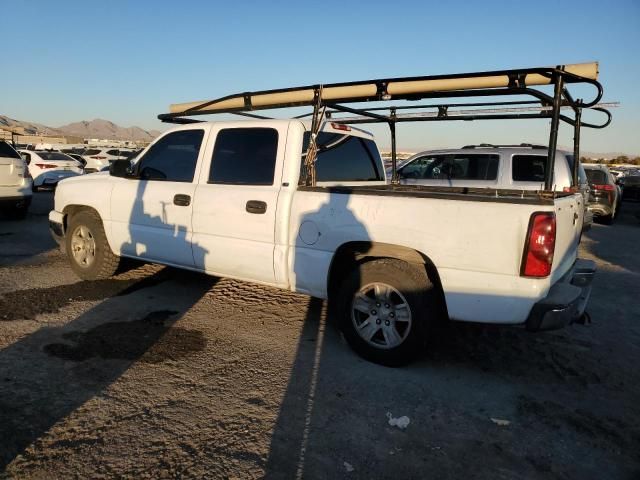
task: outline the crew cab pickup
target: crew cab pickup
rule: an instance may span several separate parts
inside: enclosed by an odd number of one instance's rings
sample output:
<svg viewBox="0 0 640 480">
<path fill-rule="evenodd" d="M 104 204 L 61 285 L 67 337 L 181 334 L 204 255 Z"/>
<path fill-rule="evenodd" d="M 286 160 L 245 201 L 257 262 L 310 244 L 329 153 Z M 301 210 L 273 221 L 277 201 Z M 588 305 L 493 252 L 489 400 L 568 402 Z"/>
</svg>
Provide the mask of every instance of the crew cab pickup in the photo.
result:
<svg viewBox="0 0 640 480">
<path fill-rule="evenodd" d="M 309 125 L 299 120 L 268 120 L 204 122 L 178 126 L 159 137 L 126 169 L 117 161 L 109 171 L 60 181 L 49 220 L 54 238 L 66 249 L 71 266 L 79 277 L 89 280 L 110 277 L 116 270 L 122 256 L 283 288 L 329 300 L 330 317 L 337 320 L 349 344 L 364 358 L 387 365 L 400 365 L 412 359 L 439 319 L 504 324 L 523 324 L 532 330 L 561 327 L 578 319 L 585 310 L 595 263 L 577 258 L 583 218 L 580 195 L 572 192 L 536 192 L 387 184 L 381 156 L 371 134 L 357 128 L 325 121 L 317 136 L 316 185 L 307 187 L 300 182 L 309 140 Z"/>
</svg>

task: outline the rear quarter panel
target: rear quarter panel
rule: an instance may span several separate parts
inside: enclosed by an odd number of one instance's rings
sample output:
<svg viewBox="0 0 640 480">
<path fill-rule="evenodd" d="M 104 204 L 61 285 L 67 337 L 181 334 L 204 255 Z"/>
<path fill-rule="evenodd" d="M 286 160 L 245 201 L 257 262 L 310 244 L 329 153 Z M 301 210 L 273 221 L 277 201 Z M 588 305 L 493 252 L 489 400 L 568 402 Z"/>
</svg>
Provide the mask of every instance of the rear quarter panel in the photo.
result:
<svg viewBox="0 0 640 480">
<path fill-rule="evenodd" d="M 369 241 L 409 247 L 427 256 L 438 269 L 451 319 L 503 323 L 522 323 L 526 318 L 534 302 L 546 294 L 550 285 L 550 279 L 531 279 L 520 277 L 519 273 L 524 243 L 531 214 L 535 211 L 553 211 L 553 205 L 537 205 L 512 203 L 353 194 L 349 195 L 314 191 L 297 191 L 291 209 L 291 225 L 289 235 L 289 258 L 290 284 L 292 289 L 326 298 L 327 276 L 333 254 L 342 244 L 352 241 Z"/>
</svg>

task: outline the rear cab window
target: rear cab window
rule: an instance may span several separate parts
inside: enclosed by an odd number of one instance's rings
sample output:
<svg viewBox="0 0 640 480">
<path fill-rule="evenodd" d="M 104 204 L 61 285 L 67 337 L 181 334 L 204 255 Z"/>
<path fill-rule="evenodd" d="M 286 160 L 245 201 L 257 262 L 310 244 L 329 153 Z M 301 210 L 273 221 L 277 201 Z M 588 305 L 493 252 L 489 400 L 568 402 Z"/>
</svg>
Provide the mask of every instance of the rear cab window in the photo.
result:
<svg viewBox="0 0 640 480">
<path fill-rule="evenodd" d="M 316 179 L 318 183 L 325 182 L 354 183 L 380 181 L 385 181 L 383 163 L 374 141 L 368 138 L 334 132 L 320 132 L 317 139 L 318 150 L 315 163 L 316 169 Z M 305 177 L 306 171 L 305 160 L 311 132 L 306 131 L 304 135 L 301 156 L 301 182 Z"/>
</svg>

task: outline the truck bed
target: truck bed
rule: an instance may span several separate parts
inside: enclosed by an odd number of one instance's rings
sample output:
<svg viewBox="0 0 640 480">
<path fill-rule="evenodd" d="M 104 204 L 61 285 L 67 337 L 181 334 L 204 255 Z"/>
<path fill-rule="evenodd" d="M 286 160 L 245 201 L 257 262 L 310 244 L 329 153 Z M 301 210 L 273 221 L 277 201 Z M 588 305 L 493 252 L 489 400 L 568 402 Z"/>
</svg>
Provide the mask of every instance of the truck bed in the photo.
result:
<svg viewBox="0 0 640 480">
<path fill-rule="evenodd" d="M 329 193 L 387 196 L 432 198 L 438 199 L 487 202 L 509 203 L 539 205 L 553 205 L 555 199 L 567 197 L 574 194 L 570 192 L 554 192 L 523 190 L 485 188 L 449 187 L 414 185 L 394 185 L 389 184 L 383 185 L 333 186 L 299 186 L 298 190 L 302 191 L 331 192 Z"/>
</svg>

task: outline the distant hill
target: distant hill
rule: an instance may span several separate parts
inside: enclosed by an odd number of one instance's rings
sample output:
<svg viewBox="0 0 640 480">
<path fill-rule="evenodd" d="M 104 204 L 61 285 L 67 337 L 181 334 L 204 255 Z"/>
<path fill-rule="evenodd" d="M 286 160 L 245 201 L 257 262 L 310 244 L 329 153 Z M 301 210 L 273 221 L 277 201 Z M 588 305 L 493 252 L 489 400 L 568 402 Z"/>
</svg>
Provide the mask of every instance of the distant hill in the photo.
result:
<svg viewBox="0 0 640 480">
<path fill-rule="evenodd" d="M 16 120 L 0 114 L 0 127 L 4 126 L 11 127 L 21 127 L 25 128 L 26 133 L 34 135 L 70 135 L 79 136 L 83 138 L 94 138 L 116 140 L 151 141 L 157 137 L 161 132 L 157 130 L 152 130 L 148 131 L 136 126 L 130 127 L 121 127 L 107 120 L 100 119 L 96 119 L 89 121 L 81 121 L 54 128 L 44 125 L 31 122 Z"/>
<path fill-rule="evenodd" d="M 89 121 L 81 121 L 62 126 L 56 129 L 70 135 L 74 135 L 86 138 L 94 138 L 120 140 L 146 141 L 150 141 L 157 137 L 162 132 L 155 130 L 148 131 L 136 126 L 130 127 L 122 127 L 117 125 L 110 121 L 101 119 L 96 119 Z"/>
<path fill-rule="evenodd" d="M 52 135 L 61 134 L 62 132 L 50 127 L 41 124 L 35 123 L 16 120 L 6 116 L 0 114 L 0 127 L 6 126 L 7 127 L 21 127 L 25 128 L 25 133 L 33 135 Z"/>
</svg>

